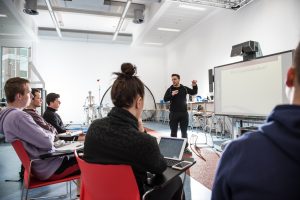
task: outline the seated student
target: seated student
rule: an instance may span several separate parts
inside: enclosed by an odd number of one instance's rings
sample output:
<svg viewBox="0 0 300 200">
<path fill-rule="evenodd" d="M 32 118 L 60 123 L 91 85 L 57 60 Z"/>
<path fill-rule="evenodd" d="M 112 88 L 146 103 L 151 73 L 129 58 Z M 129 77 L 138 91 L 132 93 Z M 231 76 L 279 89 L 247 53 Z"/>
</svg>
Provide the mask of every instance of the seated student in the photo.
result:
<svg viewBox="0 0 300 200">
<path fill-rule="evenodd" d="M 46 110 L 43 115 L 43 117 L 45 120 L 47 122 L 52 125 L 56 129 L 58 133 L 64 133 L 68 132 L 68 131 L 63 123 L 61 118 L 56 112 L 58 109 L 61 103 L 59 97 L 60 99 L 60 95 L 55 93 L 49 93 L 46 97 L 46 102 L 48 106 L 46 109 Z M 67 140 L 71 140 L 71 141 L 75 140 L 84 141 L 85 137 L 84 135 L 79 135 L 81 136 L 65 137 L 61 139 Z"/>
<path fill-rule="evenodd" d="M 294 54 L 293 66 L 288 71 L 286 84 L 287 88 L 290 92 L 291 105 L 280 105 L 276 106 L 267 119 L 267 123 L 261 127 L 258 131 L 247 133 L 238 139 L 231 142 L 227 147 L 223 154 L 218 167 L 212 191 L 212 200 L 275 200 L 280 200 L 284 199 L 293 200 L 300 200 L 300 132 L 300 42 Z"/>
<path fill-rule="evenodd" d="M 44 120 L 44 118 L 40 115 L 39 114 L 36 109 L 39 107 L 41 107 L 42 103 L 41 93 L 40 90 L 34 88 L 34 89 L 31 90 L 31 93 L 33 97 L 28 107 L 26 107 L 23 111 L 27 113 L 32 116 L 32 117 L 36 123 L 44 129 L 45 129 L 52 132 L 52 133 L 57 134 L 57 130 L 50 124 Z"/>
<path fill-rule="evenodd" d="M 31 116 L 22 110 L 23 109 L 28 106 L 32 97 L 31 93 L 31 89 L 29 85 L 29 81 L 19 77 L 14 78 L 11 78 L 6 82 L 4 87 L 5 93 L 7 99 L 8 107 L 0 112 L 0 132 L 4 133 L 7 142 L 12 142 L 16 140 L 21 140 L 30 158 L 33 159 L 39 158 L 40 155 L 55 151 L 54 143 L 55 133 L 52 132 L 41 127 L 35 122 Z M 59 179 L 74 174 L 80 174 L 80 171 L 76 161 L 75 157 L 66 157 L 57 157 L 49 159 L 41 160 L 34 162 L 32 169 L 32 174 L 37 178 L 41 180 L 45 180 L 49 179 L 54 180 Z"/>
<path fill-rule="evenodd" d="M 57 132 L 60 133 L 64 133 L 67 131 L 63 123 L 61 118 L 56 112 L 58 109 L 61 103 L 59 97 L 60 99 L 60 95 L 55 93 L 49 93 L 46 97 L 46 102 L 48 106 L 46 109 L 46 110 L 43 115 L 43 118 L 49 123 L 56 128 Z"/>
<path fill-rule="evenodd" d="M 124 63 L 121 67 L 122 72 L 114 73 L 117 77 L 113 84 L 111 91 L 111 95 L 112 101 L 115 106 L 110 112 L 107 117 L 93 121 L 87 132 L 84 148 L 84 159 L 88 162 L 106 164 L 126 164 L 131 166 L 135 175 L 141 196 L 145 193 L 144 186 L 147 177 L 146 172 L 157 174 L 162 174 L 167 167 L 166 163 L 159 149 L 156 138 L 145 133 L 141 118 L 144 102 L 144 85 L 139 78 L 135 75 L 136 71 L 136 67 L 129 63 Z M 178 176 L 165 187 L 152 192 L 151 199 L 157 200 L 161 199 L 165 200 L 172 199 L 181 199 L 182 189 L 182 181 Z"/>
</svg>

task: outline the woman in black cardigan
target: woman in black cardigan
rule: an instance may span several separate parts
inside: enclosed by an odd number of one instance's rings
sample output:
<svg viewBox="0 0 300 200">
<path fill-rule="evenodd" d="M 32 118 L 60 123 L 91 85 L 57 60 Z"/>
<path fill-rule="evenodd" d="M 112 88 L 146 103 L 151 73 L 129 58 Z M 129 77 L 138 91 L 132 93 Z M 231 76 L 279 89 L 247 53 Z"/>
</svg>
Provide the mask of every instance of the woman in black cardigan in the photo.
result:
<svg viewBox="0 0 300 200">
<path fill-rule="evenodd" d="M 126 164 L 131 166 L 135 175 L 141 197 L 145 192 L 145 185 L 147 178 L 147 172 L 155 174 L 162 174 L 167 167 L 163 157 L 160 152 L 156 138 L 146 133 L 142 124 L 141 116 L 144 104 L 144 85 L 140 79 L 136 76 L 136 67 L 129 63 L 124 63 L 121 67 L 122 72 L 113 73 L 118 76 L 112 85 L 111 94 L 112 101 L 115 106 L 105 118 L 96 120 L 92 123 L 88 130 L 85 141 L 84 150 L 84 159 L 88 162 L 106 164 Z M 165 200 L 172 199 L 181 199 L 182 185 L 181 179 L 178 177 L 164 188 L 151 192 L 150 198 L 156 200 L 161 199 Z"/>
</svg>

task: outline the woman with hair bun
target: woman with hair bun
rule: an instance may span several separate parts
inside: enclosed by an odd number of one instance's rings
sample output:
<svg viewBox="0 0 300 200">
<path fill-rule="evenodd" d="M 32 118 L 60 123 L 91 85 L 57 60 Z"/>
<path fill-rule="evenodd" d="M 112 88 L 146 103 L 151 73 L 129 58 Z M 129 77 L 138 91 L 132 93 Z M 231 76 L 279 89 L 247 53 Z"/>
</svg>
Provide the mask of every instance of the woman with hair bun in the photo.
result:
<svg viewBox="0 0 300 200">
<path fill-rule="evenodd" d="M 111 98 L 114 106 L 107 117 L 93 121 L 86 136 L 84 148 L 84 158 L 87 162 L 105 164 L 126 164 L 132 167 L 139 189 L 141 197 L 145 192 L 145 186 L 147 178 L 147 172 L 155 174 L 161 174 L 166 170 L 167 166 L 159 149 L 156 138 L 146 133 L 141 120 L 144 103 L 144 84 L 136 75 L 136 67 L 130 63 L 123 63 L 121 66 L 121 72 L 112 73 L 117 76 L 112 86 L 111 93 Z M 162 200 L 175 199 L 181 199 L 182 187 L 182 181 L 178 176 L 165 187 L 151 192 L 148 199 Z"/>
</svg>

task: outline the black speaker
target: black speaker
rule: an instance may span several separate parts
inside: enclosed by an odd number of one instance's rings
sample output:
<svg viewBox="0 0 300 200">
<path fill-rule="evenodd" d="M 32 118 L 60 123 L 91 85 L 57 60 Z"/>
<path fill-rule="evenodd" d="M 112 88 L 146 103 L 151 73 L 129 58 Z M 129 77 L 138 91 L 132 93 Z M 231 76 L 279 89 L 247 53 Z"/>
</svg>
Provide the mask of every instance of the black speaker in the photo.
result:
<svg viewBox="0 0 300 200">
<path fill-rule="evenodd" d="M 209 92 L 213 92 L 213 86 L 214 80 L 213 69 L 209 69 L 208 72 L 209 86 Z"/>
</svg>

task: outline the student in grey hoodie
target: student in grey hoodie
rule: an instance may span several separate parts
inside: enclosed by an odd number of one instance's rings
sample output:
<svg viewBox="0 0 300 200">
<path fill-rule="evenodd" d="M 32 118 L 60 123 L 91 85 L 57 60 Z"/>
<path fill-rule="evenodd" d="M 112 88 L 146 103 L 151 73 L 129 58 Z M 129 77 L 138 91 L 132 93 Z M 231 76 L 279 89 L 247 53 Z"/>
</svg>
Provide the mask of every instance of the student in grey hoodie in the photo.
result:
<svg viewBox="0 0 300 200">
<path fill-rule="evenodd" d="M 22 110 L 29 105 L 32 97 L 30 83 L 28 80 L 18 77 L 8 79 L 5 84 L 4 89 L 8 104 L 7 108 L 0 112 L 0 132 L 4 134 L 7 142 L 12 142 L 16 140 L 21 140 L 30 158 L 33 159 L 39 158 L 39 155 L 55 151 L 54 143 L 55 133 L 45 129 L 36 124 L 36 123 L 31 116 Z M 41 180 L 45 180 L 49 179 L 53 180 L 62 178 L 75 173 L 80 173 L 75 157 L 67 158 L 69 157 L 56 157 L 52 158 L 33 162 L 32 173 L 35 177 Z"/>
</svg>

